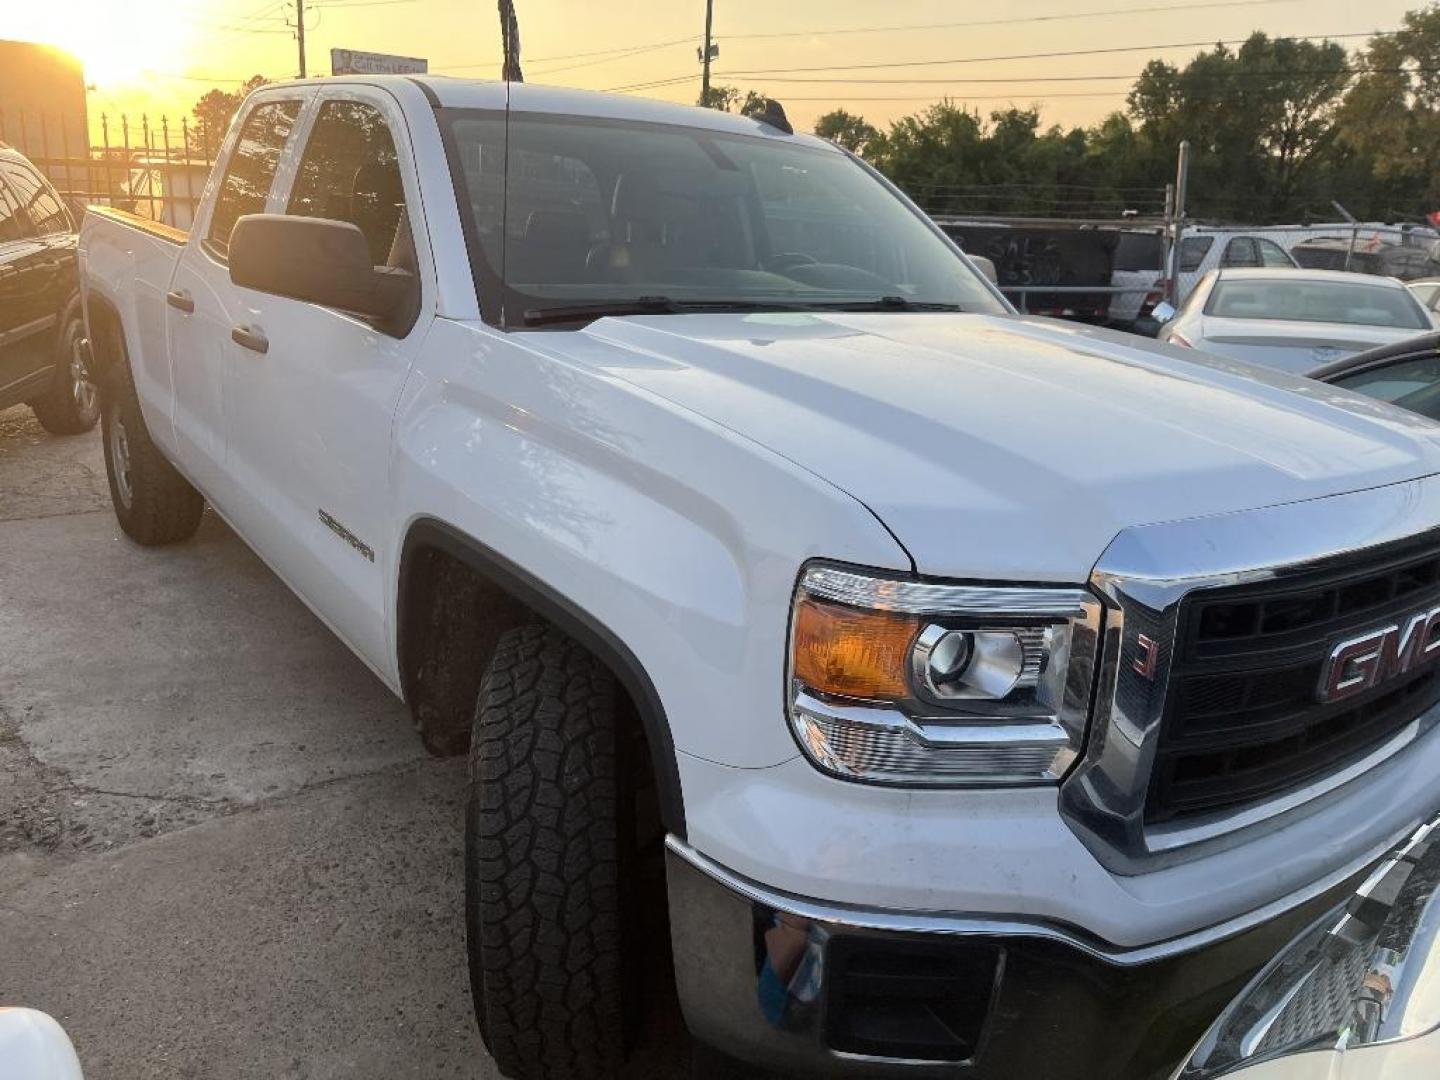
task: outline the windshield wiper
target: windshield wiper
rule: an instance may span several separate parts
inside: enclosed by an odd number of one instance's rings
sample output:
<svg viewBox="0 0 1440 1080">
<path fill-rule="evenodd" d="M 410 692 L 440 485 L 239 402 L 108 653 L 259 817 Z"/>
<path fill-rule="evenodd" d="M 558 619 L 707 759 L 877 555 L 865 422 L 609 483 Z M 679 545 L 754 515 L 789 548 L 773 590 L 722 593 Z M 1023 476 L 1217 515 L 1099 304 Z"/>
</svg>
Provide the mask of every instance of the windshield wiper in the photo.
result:
<svg viewBox="0 0 1440 1080">
<path fill-rule="evenodd" d="M 832 302 L 820 301 L 809 302 L 806 306 L 815 309 L 849 311 L 943 311 L 958 312 L 966 310 L 960 305 L 951 303 L 912 300 L 898 295 L 887 295 L 870 300 L 836 301 Z"/>
<path fill-rule="evenodd" d="M 956 304 L 910 300 L 902 296 L 892 295 L 866 300 L 812 300 L 798 301 L 727 299 L 677 299 L 664 295 L 646 295 L 638 297 L 608 300 L 582 304 L 560 305 L 527 309 L 522 316 L 527 325 L 595 319 L 607 316 L 690 313 L 723 311 L 742 312 L 785 311 L 963 311 L 962 307 Z"/>
<path fill-rule="evenodd" d="M 681 300 L 662 295 L 646 295 L 634 298 L 610 300 L 583 304 L 561 305 L 527 309 L 523 316 L 524 322 L 529 325 L 627 315 L 689 313 L 719 311 L 793 311 L 808 310 L 811 305 L 783 301 L 731 299 L 713 300 Z"/>
<path fill-rule="evenodd" d="M 669 297 L 661 295 L 648 295 L 634 298 L 609 300 L 583 304 L 561 305 L 527 309 L 523 315 L 525 323 L 530 325 L 581 319 L 641 314 L 674 313 L 682 309 Z"/>
</svg>

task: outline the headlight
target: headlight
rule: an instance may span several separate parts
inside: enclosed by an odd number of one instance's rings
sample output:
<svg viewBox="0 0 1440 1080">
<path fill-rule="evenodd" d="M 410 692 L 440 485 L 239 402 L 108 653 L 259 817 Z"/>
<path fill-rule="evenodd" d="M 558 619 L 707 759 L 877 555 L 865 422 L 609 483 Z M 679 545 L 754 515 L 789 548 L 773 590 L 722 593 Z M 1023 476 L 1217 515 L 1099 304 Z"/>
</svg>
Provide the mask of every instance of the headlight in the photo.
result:
<svg viewBox="0 0 1440 1080">
<path fill-rule="evenodd" d="M 788 715 L 799 745 L 814 765 L 846 779 L 913 785 L 1011 784 L 1059 781 L 1082 748 L 1098 645 L 1101 605 L 1087 590 L 1071 588 L 979 587 L 890 578 L 814 563 L 802 574 L 792 609 Z"/>
</svg>

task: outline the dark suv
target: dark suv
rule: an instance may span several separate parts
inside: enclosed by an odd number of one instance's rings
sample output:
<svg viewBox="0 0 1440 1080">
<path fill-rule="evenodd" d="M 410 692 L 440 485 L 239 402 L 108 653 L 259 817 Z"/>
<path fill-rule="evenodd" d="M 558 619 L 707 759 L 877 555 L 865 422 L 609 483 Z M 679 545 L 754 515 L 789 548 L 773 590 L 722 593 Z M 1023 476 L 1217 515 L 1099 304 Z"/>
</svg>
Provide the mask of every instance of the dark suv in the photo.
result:
<svg viewBox="0 0 1440 1080">
<path fill-rule="evenodd" d="M 96 392 L 86 365 L 85 331 L 78 290 L 77 239 L 74 223 L 60 196 L 34 165 L 17 151 L 0 142 L 0 409 L 27 402 L 47 431 L 59 434 L 79 433 L 93 428 L 99 413 Z"/>
</svg>

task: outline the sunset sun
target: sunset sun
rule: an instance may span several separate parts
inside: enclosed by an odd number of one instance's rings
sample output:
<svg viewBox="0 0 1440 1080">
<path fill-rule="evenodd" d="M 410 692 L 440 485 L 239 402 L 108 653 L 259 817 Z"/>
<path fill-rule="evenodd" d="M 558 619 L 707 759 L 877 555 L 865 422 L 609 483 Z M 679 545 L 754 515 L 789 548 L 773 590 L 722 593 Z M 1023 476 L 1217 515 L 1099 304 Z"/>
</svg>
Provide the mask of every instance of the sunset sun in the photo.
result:
<svg viewBox="0 0 1440 1080">
<path fill-rule="evenodd" d="M 149 72 L 173 72 L 185 67 L 193 25 L 173 17 L 163 4 L 145 3 L 120 4 L 110 0 L 81 0 L 64 5 L 30 4 L 20 16 L 20 36 L 51 44 L 75 55 L 83 64 L 86 82 L 104 88 L 121 87 L 141 81 Z"/>
</svg>

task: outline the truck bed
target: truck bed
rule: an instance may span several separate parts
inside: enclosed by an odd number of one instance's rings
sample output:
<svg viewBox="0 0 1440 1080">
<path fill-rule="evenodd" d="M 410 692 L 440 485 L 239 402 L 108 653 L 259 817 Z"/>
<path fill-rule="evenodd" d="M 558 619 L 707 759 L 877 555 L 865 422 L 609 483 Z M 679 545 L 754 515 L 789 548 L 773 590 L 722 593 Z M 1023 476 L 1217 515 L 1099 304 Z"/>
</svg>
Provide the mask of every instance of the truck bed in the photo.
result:
<svg viewBox="0 0 1440 1080">
<path fill-rule="evenodd" d="M 182 246 L 188 241 L 188 231 L 114 207 L 91 205 L 86 208 L 87 213 L 114 221 L 131 228 L 139 230 L 173 244 Z"/>
</svg>

